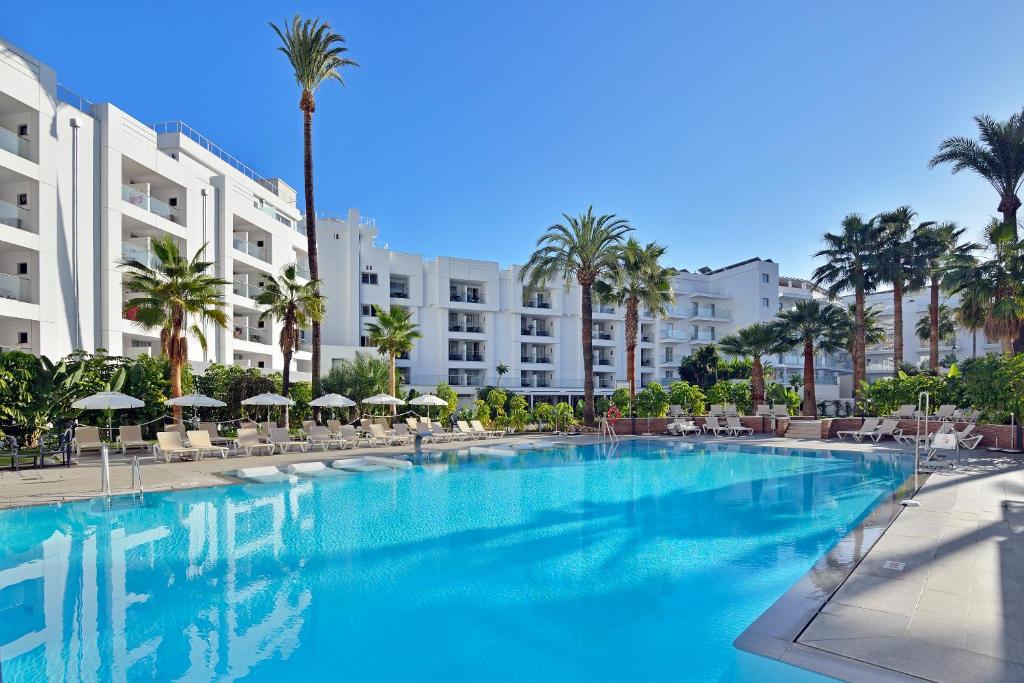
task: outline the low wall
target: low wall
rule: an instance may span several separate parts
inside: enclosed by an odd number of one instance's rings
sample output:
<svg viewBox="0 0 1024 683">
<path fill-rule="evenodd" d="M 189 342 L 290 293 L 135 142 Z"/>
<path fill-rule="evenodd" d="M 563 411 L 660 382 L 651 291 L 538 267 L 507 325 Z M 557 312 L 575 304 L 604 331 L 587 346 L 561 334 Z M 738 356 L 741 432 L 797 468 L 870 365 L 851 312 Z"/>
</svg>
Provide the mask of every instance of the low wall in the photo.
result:
<svg viewBox="0 0 1024 683">
<path fill-rule="evenodd" d="M 640 435 L 647 433 L 654 434 L 666 434 L 666 425 L 675 419 L 667 417 L 655 418 L 635 418 L 635 432 L 634 429 L 634 420 L 628 417 L 619 419 L 615 424 L 615 433 L 622 435 L 629 435 L 633 434 Z M 752 416 L 741 416 L 740 421 L 743 426 L 753 429 L 755 433 L 771 434 L 771 419 Z M 695 417 L 691 418 L 680 418 L 684 420 L 691 419 L 698 426 L 702 426 L 704 422 L 704 417 Z M 777 421 L 781 423 L 788 423 L 787 419 L 783 418 Z"/>
</svg>

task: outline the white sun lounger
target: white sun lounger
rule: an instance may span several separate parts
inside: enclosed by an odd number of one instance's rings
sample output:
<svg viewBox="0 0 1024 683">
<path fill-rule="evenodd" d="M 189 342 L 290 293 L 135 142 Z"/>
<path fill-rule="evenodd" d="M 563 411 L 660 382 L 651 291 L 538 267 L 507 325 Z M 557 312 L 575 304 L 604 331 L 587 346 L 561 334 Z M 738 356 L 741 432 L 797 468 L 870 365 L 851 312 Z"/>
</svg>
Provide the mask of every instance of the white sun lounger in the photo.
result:
<svg viewBox="0 0 1024 683">
<path fill-rule="evenodd" d="M 240 428 L 235 439 L 236 453 L 244 452 L 246 456 L 251 456 L 255 452 L 270 455 L 274 453 L 274 445 L 265 443 L 260 440 L 257 429 L 253 428 Z"/>
<path fill-rule="evenodd" d="M 732 416 L 726 418 L 727 428 L 732 434 L 738 436 L 742 434 L 748 435 L 752 435 L 754 430 L 751 428 L 743 426 L 738 417 Z"/>
<path fill-rule="evenodd" d="M 217 454 L 226 459 L 228 456 L 228 448 L 223 446 L 215 445 L 210 440 L 209 433 L 205 430 L 189 430 L 187 434 L 190 447 L 201 451 L 201 457 L 210 454 Z"/>
<path fill-rule="evenodd" d="M 879 418 L 869 417 L 864 419 L 862 424 L 857 430 L 841 430 L 836 433 L 838 438 L 842 439 L 846 436 L 851 436 L 859 441 L 866 436 L 872 436 L 878 427 L 880 420 Z"/>
<path fill-rule="evenodd" d="M 303 452 L 307 450 L 308 445 L 306 441 L 298 439 L 293 439 L 287 429 L 278 427 L 271 427 L 269 431 L 269 437 L 270 443 L 282 453 L 289 452 L 292 448 L 296 448 Z"/>
<path fill-rule="evenodd" d="M 286 473 L 304 477 L 322 477 L 339 476 L 343 474 L 343 471 L 329 468 L 322 462 L 318 462 L 295 463 L 291 464 L 286 467 Z"/>
<path fill-rule="evenodd" d="M 703 427 L 704 431 L 714 433 L 716 436 L 729 435 L 729 428 L 725 425 L 720 424 L 716 416 L 709 415 L 705 419 Z"/>
<path fill-rule="evenodd" d="M 298 479 L 294 474 L 290 474 L 280 471 L 277 467 L 271 466 L 257 466 L 238 470 L 235 474 L 239 478 L 259 483 L 295 483 Z"/>
</svg>

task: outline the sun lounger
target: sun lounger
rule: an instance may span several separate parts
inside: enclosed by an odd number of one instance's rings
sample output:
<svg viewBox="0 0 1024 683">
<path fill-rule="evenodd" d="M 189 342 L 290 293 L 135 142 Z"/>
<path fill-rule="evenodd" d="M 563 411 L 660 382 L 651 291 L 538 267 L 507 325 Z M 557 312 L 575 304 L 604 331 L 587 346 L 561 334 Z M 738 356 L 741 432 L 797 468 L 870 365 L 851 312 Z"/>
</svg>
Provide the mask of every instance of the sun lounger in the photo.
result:
<svg viewBox="0 0 1024 683">
<path fill-rule="evenodd" d="M 503 430 L 488 430 L 482 425 L 481 420 L 470 420 L 470 425 L 475 432 L 491 438 L 496 437 L 503 436 L 507 433 Z"/>
<path fill-rule="evenodd" d="M 767 404 L 758 404 L 755 412 L 755 416 L 762 417 L 772 417 L 772 411 L 771 407 Z"/>
<path fill-rule="evenodd" d="M 713 416 L 709 416 L 705 418 L 703 427 L 704 431 L 714 433 L 715 436 L 729 435 L 729 428 L 725 425 L 720 424 L 717 417 Z"/>
<path fill-rule="evenodd" d="M 293 438 L 287 429 L 279 427 L 271 427 L 268 435 L 269 443 L 281 453 L 289 452 L 291 449 L 296 448 L 302 452 L 307 450 L 308 445 L 305 440 Z"/>
<path fill-rule="evenodd" d="M 120 426 L 117 441 L 121 449 L 122 455 L 126 454 L 128 448 L 136 448 L 145 449 L 149 447 L 150 443 L 142 438 L 141 426 L 135 425 L 128 426 Z"/>
<path fill-rule="evenodd" d="M 370 445 L 392 445 L 397 442 L 405 440 L 400 437 L 398 437 L 389 430 L 385 430 L 384 426 L 378 423 L 371 423 L 369 426 L 369 441 Z"/>
<path fill-rule="evenodd" d="M 178 433 L 183 441 L 186 439 L 186 428 L 184 424 L 178 423 L 171 423 L 169 424 L 165 424 L 163 431 L 168 432 L 174 432 Z"/>
<path fill-rule="evenodd" d="M 837 431 L 837 437 L 842 439 L 846 436 L 851 436 L 860 442 L 865 436 L 872 436 L 876 430 L 880 422 L 879 418 L 868 417 L 864 419 L 862 424 L 857 430 L 843 430 Z"/>
<path fill-rule="evenodd" d="M 210 439 L 209 434 L 206 430 L 189 430 L 187 434 L 189 446 L 200 451 L 200 458 L 208 454 L 218 454 L 223 458 L 227 459 L 229 448 L 213 444 Z"/>
<path fill-rule="evenodd" d="M 725 417 L 734 416 L 739 416 L 739 413 L 736 404 L 725 404 L 723 407 L 723 412 Z"/>
<path fill-rule="evenodd" d="M 199 422 L 199 429 L 205 430 L 208 434 L 211 443 L 215 445 L 221 445 L 226 446 L 232 444 L 232 439 L 229 437 L 221 436 L 218 431 L 218 424 L 214 422 Z"/>
<path fill-rule="evenodd" d="M 238 429 L 257 429 L 258 425 L 254 422 L 250 420 L 244 420 L 239 422 Z"/>
<path fill-rule="evenodd" d="M 951 420 L 954 414 L 957 410 L 957 406 L 950 404 L 942 404 L 932 417 L 938 420 Z"/>
<path fill-rule="evenodd" d="M 235 439 L 236 452 L 243 452 L 247 455 L 251 456 L 254 452 L 270 455 L 274 453 L 274 446 L 260 440 L 257 430 L 254 428 L 240 428 Z"/>
<path fill-rule="evenodd" d="M 485 435 L 474 430 L 470 427 L 469 423 L 463 420 L 456 421 L 456 426 L 458 433 L 462 434 L 464 439 L 481 439 L 486 438 Z"/>
<path fill-rule="evenodd" d="M 203 454 L 201 450 L 194 448 L 184 446 L 180 433 L 176 431 L 157 432 L 157 449 L 159 453 L 163 454 L 165 461 L 169 463 L 172 455 L 176 456 L 181 460 L 190 459 L 201 460 Z"/>
<path fill-rule="evenodd" d="M 777 404 L 773 404 L 772 409 L 773 414 L 776 418 L 785 417 L 789 417 L 789 411 L 787 405 Z"/>
<path fill-rule="evenodd" d="M 970 423 L 964 429 L 958 431 L 953 429 L 960 447 L 970 450 L 976 449 L 984 437 L 982 434 L 973 434 L 976 424 Z"/>
<path fill-rule="evenodd" d="M 312 420 L 303 420 L 302 423 L 302 430 L 308 434 L 313 427 L 317 426 L 316 421 Z"/>
<path fill-rule="evenodd" d="M 462 438 L 460 435 L 445 430 L 439 422 L 433 422 L 429 424 L 429 429 L 432 435 L 433 440 L 441 442 L 449 442 L 453 440 L 457 437 Z"/>
<path fill-rule="evenodd" d="M 72 442 L 72 446 L 75 452 L 76 457 L 80 457 L 83 450 L 94 450 L 99 451 L 103 444 L 97 427 L 78 426 L 75 430 L 75 434 Z"/>
<path fill-rule="evenodd" d="M 896 419 L 914 419 L 916 416 L 916 407 L 912 404 L 903 404 L 895 411 L 893 413 L 890 417 Z"/>
<path fill-rule="evenodd" d="M 738 436 L 742 434 L 749 435 L 753 435 L 753 429 L 742 425 L 739 418 L 740 417 L 731 416 L 726 418 L 726 420 L 728 431 L 734 435 Z"/>
<path fill-rule="evenodd" d="M 902 431 L 898 427 L 899 421 L 895 419 L 884 419 L 870 438 L 877 442 L 886 437 L 890 437 L 894 439 L 902 435 Z"/>
<path fill-rule="evenodd" d="M 718 404 L 712 404 L 708 409 L 708 416 L 716 417 L 720 417 L 724 416 L 724 412 L 722 406 Z"/>
<path fill-rule="evenodd" d="M 935 432 L 919 436 L 915 433 L 903 433 L 894 437 L 896 441 L 909 446 L 912 446 L 918 443 L 927 448 L 935 435 L 949 433 L 953 431 L 952 423 L 947 422 L 943 422 Z"/>
<path fill-rule="evenodd" d="M 691 420 L 681 420 L 677 419 L 665 426 L 669 434 L 681 436 L 693 433 L 697 434 L 701 433 L 701 428 L 696 426 Z"/>
<path fill-rule="evenodd" d="M 396 423 L 389 433 L 394 443 L 409 443 L 415 440 L 415 434 L 412 432 L 407 424 Z"/>
<path fill-rule="evenodd" d="M 328 428 L 314 423 L 307 430 L 306 440 L 311 450 L 315 446 L 319 446 L 325 451 L 329 448 L 335 445 L 342 449 L 351 444 L 339 435 L 332 434 Z"/>
</svg>

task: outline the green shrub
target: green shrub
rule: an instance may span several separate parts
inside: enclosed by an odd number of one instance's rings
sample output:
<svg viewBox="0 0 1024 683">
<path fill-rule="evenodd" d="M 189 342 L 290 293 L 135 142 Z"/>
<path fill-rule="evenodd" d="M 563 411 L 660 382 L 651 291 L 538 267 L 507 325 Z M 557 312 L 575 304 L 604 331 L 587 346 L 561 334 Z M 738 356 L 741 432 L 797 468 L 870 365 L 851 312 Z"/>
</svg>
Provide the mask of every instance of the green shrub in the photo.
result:
<svg viewBox="0 0 1024 683">
<path fill-rule="evenodd" d="M 735 404 L 741 414 L 749 415 L 753 413 L 751 390 L 749 381 L 730 382 L 723 381 L 715 384 L 707 391 L 707 402 L 713 405 Z"/>
<path fill-rule="evenodd" d="M 766 386 L 766 401 L 774 405 L 785 405 L 791 415 L 799 413 L 802 400 L 800 395 L 795 391 L 777 382 L 769 382 Z"/>
<path fill-rule="evenodd" d="M 878 416 L 890 414 L 905 404 L 917 405 L 920 392 L 925 391 L 929 392 L 931 405 L 937 408 L 941 404 L 953 403 L 959 406 L 965 405 L 960 381 L 956 379 L 951 380 L 948 376 L 925 374 L 909 375 L 900 370 L 895 377 L 879 379 L 871 383 L 862 385 L 861 404 L 867 414 Z"/>
<path fill-rule="evenodd" d="M 668 388 L 669 399 L 670 405 L 679 405 L 685 413 L 692 415 L 703 415 L 706 411 L 706 396 L 699 386 L 683 381 L 673 381 Z"/>
<path fill-rule="evenodd" d="M 666 415 L 670 404 L 669 395 L 660 384 L 652 382 L 642 389 L 636 396 L 636 412 L 638 417 L 660 417 Z"/>
</svg>

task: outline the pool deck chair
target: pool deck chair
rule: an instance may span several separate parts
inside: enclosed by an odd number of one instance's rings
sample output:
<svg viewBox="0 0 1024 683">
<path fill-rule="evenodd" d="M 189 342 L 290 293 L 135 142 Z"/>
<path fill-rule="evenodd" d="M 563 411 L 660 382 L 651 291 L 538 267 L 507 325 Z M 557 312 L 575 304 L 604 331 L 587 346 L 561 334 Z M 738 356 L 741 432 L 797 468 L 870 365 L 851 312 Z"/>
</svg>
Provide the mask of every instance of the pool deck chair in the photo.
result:
<svg viewBox="0 0 1024 683">
<path fill-rule="evenodd" d="M 150 444 L 142 438 L 141 426 L 134 425 L 124 426 L 119 427 L 119 433 L 117 439 L 122 455 L 125 455 L 129 448 L 133 448 L 144 449 L 149 448 Z"/>
<path fill-rule="evenodd" d="M 886 437 L 890 437 L 895 440 L 902 435 L 902 431 L 898 427 L 899 421 L 895 419 L 884 419 L 873 434 L 871 436 L 876 443 Z"/>
<path fill-rule="evenodd" d="M 972 423 L 967 425 L 963 430 L 953 430 L 955 434 L 960 447 L 965 449 L 972 450 L 977 448 L 983 438 L 983 434 L 974 434 L 975 424 Z"/>
<path fill-rule="evenodd" d="M 956 405 L 948 404 L 942 404 L 938 409 L 933 417 L 939 420 L 951 420 L 958 409 Z"/>
<path fill-rule="evenodd" d="M 789 412 L 787 406 L 779 404 L 775 404 L 772 408 L 773 415 L 777 418 L 784 417 L 790 417 Z"/>
<path fill-rule="evenodd" d="M 469 423 L 464 420 L 460 420 L 455 423 L 459 434 L 461 434 L 463 439 L 482 439 L 486 436 L 474 430 L 470 427 Z"/>
<path fill-rule="evenodd" d="M 723 407 L 724 416 L 728 417 L 731 416 L 739 416 L 739 413 L 736 404 L 725 404 Z"/>
<path fill-rule="evenodd" d="M 715 417 L 719 417 L 724 416 L 724 412 L 722 406 L 719 404 L 711 404 L 708 410 L 708 416 Z"/>
<path fill-rule="evenodd" d="M 353 446 L 351 447 L 357 447 L 359 443 L 364 442 L 368 445 L 372 445 L 372 442 L 370 438 L 361 434 L 359 430 L 354 425 L 342 425 L 340 428 L 340 437 Z"/>
<path fill-rule="evenodd" d="M 369 425 L 369 435 L 368 440 L 371 445 L 393 445 L 397 443 L 405 441 L 405 439 L 395 434 L 390 430 L 385 430 L 384 426 L 375 422 Z"/>
<path fill-rule="evenodd" d="M 716 436 L 729 435 L 729 430 L 727 426 L 720 424 L 717 417 L 713 416 L 707 416 L 703 426 L 704 431 L 712 433 Z"/>
<path fill-rule="evenodd" d="M 202 457 L 208 454 L 216 454 L 225 459 L 228 457 L 229 448 L 212 444 L 208 431 L 202 430 L 191 430 L 187 432 L 189 446 L 200 451 Z"/>
<path fill-rule="evenodd" d="M 240 428 L 235 439 L 236 453 L 244 452 L 246 456 L 251 456 L 254 452 L 269 455 L 273 454 L 274 450 L 274 446 L 260 440 L 257 430 L 254 428 Z"/>
<path fill-rule="evenodd" d="M 492 438 L 496 437 L 505 436 L 505 430 L 487 430 L 478 419 L 470 420 L 470 424 L 475 433 L 482 434 L 486 437 Z"/>
<path fill-rule="evenodd" d="M 729 432 L 736 436 L 743 435 L 753 435 L 753 429 L 742 425 L 739 418 L 735 416 L 731 416 L 726 418 L 727 427 Z"/>
<path fill-rule="evenodd" d="M 866 436 L 872 436 L 876 430 L 880 422 L 879 418 L 868 417 L 864 419 L 861 426 L 855 430 L 841 430 L 836 433 L 838 438 L 843 439 L 847 436 L 851 436 L 859 442 Z"/>
<path fill-rule="evenodd" d="M 315 446 L 320 446 L 324 451 L 333 446 L 343 449 L 347 446 L 352 446 L 352 444 L 341 436 L 333 434 L 327 427 L 314 424 L 308 428 L 306 439 L 311 450 Z"/>
<path fill-rule="evenodd" d="M 302 452 L 306 451 L 308 446 L 307 442 L 303 440 L 293 438 L 287 429 L 279 427 L 271 427 L 269 431 L 269 441 L 273 447 L 277 449 L 282 453 L 286 453 L 295 448 Z"/>
<path fill-rule="evenodd" d="M 342 424 L 340 420 L 334 419 L 328 419 L 327 422 L 327 427 L 332 434 L 337 435 L 341 435 L 342 431 Z"/>
<path fill-rule="evenodd" d="M 697 426 L 690 420 L 683 420 L 677 419 L 666 425 L 666 429 L 670 435 L 683 436 L 690 434 L 701 434 L 701 428 Z"/>
<path fill-rule="evenodd" d="M 770 406 L 766 404 L 759 404 L 755 412 L 755 416 L 762 417 L 772 417 L 772 410 Z"/>
<path fill-rule="evenodd" d="M 227 446 L 231 444 L 233 440 L 229 437 L 221 436 L 218 431 L 218 424 L 214 422 L 200 422 L 199 429 L 204 430 L 208 433 L 210 442 L 215 445 Z"/>
<path fill-rule="evenodd" d="M 92 427 L 80 426 L 76 428 L 74 437 L 72 444 L 76 457 L 80 458 L 83 450 L 92 450 L 99 451 L 103 445 L 98 428 Z"/>
<path fill-rule="evenodd" d="M 415 438 L 415 432 L 419 431 L 418 425 L 415 430 L 411 430 L 408 424 L 396 423 L 392 429 L 388 432 L 394 443 L 411 443 Z"/>
<path fill-rule="evenodd" d="M 889 417 L 899 419 L 914 419 L 916 416 L 916 407 L 912 404 L 903 404 Z"/>
<path fill-rule="evenodd" d="M 439 422 L 431 422 L 429 428 L 435 440 L 439 442 L 449 442 L 453 440 L 457 437 L 461 438 L 459 435 L 445 430 Z"/>
<path fill-rule="evenodd" d="M 177 457 L 181 460 L 190 459 L 197 460 L 201 460 L 203 454 L 200 449 L 188 447 L 184 446 L 180 433 L 176 431 L 157 432 L 157 448 L 160 454 L 164 456 L 165 462 L 169 463 L 172 455 Z"/>
</svg>

